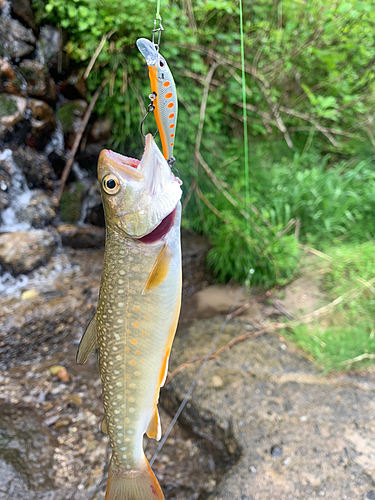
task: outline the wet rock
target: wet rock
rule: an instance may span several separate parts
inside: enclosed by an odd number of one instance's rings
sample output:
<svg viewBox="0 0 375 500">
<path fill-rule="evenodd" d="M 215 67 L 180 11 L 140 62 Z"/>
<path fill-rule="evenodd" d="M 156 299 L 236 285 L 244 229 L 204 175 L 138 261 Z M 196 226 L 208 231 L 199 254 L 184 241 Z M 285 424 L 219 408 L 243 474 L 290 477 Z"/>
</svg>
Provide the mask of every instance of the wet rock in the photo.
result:
<svg viewBox="0 0 375 500">
<path fill-rule="evenodd" d="M 34 148 L 40 150 L 44 149 L 56 127 L 56 122 L 53 110 L 51 106 L 42 100 L 30 99 L 28 103 L 28 107 L 31 112 L 31 118 L 30 123 L 31 127 L 26 142 Z"/>
<path fill-rule="evenodd" d="M 56 213 L 53 198 L 40 189 L 36 189 L 31 192 L 31 197 L 27 206 L 16 208 L 15 215 L 17 220 L 21 223 L 27 224 L 35 228 L 42 228 L 49 224 L 56 215 Z"/>
<path fill-rule="evenodd" d="M 21 78 L 18 73 L 16 68 L 8 61 L 0 57 L 0 92 L 5 92 L 11 94 L 20 96 L 24 95 L 23 87 L 23 83 Z"/>
<path fill-rule="evenodd" d="M 0 234 L 0 263 L 4 269 L 15 275 L 23 273 L 27 273 L 39 266 L 49 258 L 56 244 L 55 239 L 48 231 L 42 230 L 29 230 L 31 231 L 8 233 Z"/>
<path fill-rule="evenodd" d="M 34 50 L 36 40 L 31 29 L 26 28 L 17 20 L 5 17 L 0 17 L 0 31 L 1 35 L 0 40 L 0 57 L 10 58 L 11 59 L 20 58 L 30 53 Z"/>
<path fill-rule="evenodd" d="M 28 147 L 23 148 L 19 148 L 13 151 L 13 156 L 14 160 L 25 176 L 29 187 L 32 188 L 42 188 L 46 190 L 52 190 L 55 177 L 54 172 L 48 159 L 43 153 L 40 153 Z"/>
<path fill-rule="evenodd" d="M 75 132 L 78 130 L 82 122 L 82 118 L 84 114 L 87 107 L 87 102 L 81 99 L 68 102 L 62 106 L 57 110 L 57 115 L 61 123 L 67 147 L 71 148 L 73 144 Z"/>
<path fill-rule="evenodd" d="M 56 101 L 56 87 L 54 82 L 48 72 L 45 66 L 40 62 L 36 60 L 26 59 L 21 62 L 19 66 L 20 71 L 27 84 L 27 92 L 28 96 L 38 98 L 52 103 Z"/>
<path fill-rule="evenodd" d="M 94 248 L 103 247 L 105 243 L 105 229 L 103 228 L 91 226 L 78 226 L 70 224 L 65 224 L 67 225 L 58 226 L 57 230 L 64 246 L 68 246 L 74 248 Z"/>
<path fill-rule="evenodd" d="M 103 228 L 105 227 L 104 212 L 101 198 L 100 187 L 96 181 L 88 190 L 83 199 L 82 204 L 82 211 L 80 220 L 84 223 L 92 224 L 94 226 L 99 226 Z"/>
<path fill-rule="evenodd" d="M 61 33 L 59 29 L 52 26 L 47 25 L 42 27 L 41 26 L 39 38 L 37 44 L 37 57 L 40 62 L 44 65 L 45 64 L 50 68 L 57 67 L 59 60 L 59 53 L 61 54 L 61 58 L 63 53 L 62 48 L 62 38 Z"/>
<path fill-rule="evenodd" d="M 35 31 L 37 27 L 35 23 L 34 14 L 31 7 L 29 0 L 12 0 L 12 11 L 20 18 L 31 28 Z"/>
<path fill-rule="evenodd" d="M 82 203 L 84 195 L 86 188 L 82 183 L 79 182 L 75 183 L 71 183 L 68 190 L 64 191 L 61 197 L 60 204 L 60 209 L 61 219 L 65 222 L 76 223 L 80 220 L 81 216 Z"/>
<path fill-rule="evenodd" d="M 12 127 L 13 127 L 24 118 L 26 112 L 27 106 L 27 101 L 25 98 L 3 93 L 4 94 L 0 94 L 0 135 L 7 131 Z"/>
<path fill-rule="evenodd" d="M 56 440 L 37 414 L 30 408 L 23 405 L 16 405 L 3 402 L 0 407 L 0 500 L 6 500 L 11 499 L 50 500 L 54 498 L 52 492 L 53 484 L 52 477 L 52 459 L 54 448 L 57 444 Z"/>
<path fill-rule="evenodd" d="M 75 71 L 70 74 L 67 79 L 59 84 L 59 89 L 63 96 L 68 99 L 71 100 L 86 98 L 87 89 L 86 85 L 86 81 L 83 79 L 81 71 Z"/>
<path fill-rule="evenodd" d="M 38 297 L 38 292 L 34 289 L 24 291 L 21 295 L 21 300 L 24 300 L 31 301 L 37 297 Z"/>
</svg>

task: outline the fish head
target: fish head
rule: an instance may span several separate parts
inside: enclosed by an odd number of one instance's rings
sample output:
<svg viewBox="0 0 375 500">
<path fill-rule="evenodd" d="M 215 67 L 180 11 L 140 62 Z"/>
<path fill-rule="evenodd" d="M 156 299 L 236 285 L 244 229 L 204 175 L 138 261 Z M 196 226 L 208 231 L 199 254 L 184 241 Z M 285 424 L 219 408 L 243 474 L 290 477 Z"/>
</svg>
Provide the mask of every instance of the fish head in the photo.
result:
<svg viewBox="0 0 375 500">
<path fill-rule="evenodd" d="M 148 134 L 146 138 L 145 149 L 141 160 L 124 156 L 109 150 L 103 150 L 100 154 L 98 162 L 98 179 L 100 183 L 103 203 L 105 214 L 106 226 L 121 232 L 132 238 L 141 238 L 152 232 L 167 216 L 173 212 L 181 197 L 181 181 L 173 175 L 167 162 L 156 144 L 152 135 Z"/>
<path fill-rule="evenodd" d="M 145 58 L 150 71 L 154 75 L 155 75 L 159 82 L 163 82 L 162 83 L 170 78 L 170 71 L 167 63 L 165 59 L 156 49 L 154 44 L 150 40 L 143 38 L 139 38 L 136 43 L 138 48 L 142 54 Z"/>
</svg>

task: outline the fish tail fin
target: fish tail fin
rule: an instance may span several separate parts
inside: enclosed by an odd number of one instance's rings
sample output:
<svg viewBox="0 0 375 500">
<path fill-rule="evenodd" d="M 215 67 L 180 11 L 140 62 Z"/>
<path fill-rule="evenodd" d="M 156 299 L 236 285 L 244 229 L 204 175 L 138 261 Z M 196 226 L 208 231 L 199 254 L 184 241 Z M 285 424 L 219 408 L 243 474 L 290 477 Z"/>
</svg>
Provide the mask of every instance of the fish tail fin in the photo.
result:
<svg viewBox="0 0 375 500">
<path fill-rule="evenodd" d="M 145 464 L 137 470 L 130 470 L 128 471 L 115 468 L 110 464 L 105 500 L 164 500 L 164 496 L 158 481 L 145 456 Z"/>
</svg>

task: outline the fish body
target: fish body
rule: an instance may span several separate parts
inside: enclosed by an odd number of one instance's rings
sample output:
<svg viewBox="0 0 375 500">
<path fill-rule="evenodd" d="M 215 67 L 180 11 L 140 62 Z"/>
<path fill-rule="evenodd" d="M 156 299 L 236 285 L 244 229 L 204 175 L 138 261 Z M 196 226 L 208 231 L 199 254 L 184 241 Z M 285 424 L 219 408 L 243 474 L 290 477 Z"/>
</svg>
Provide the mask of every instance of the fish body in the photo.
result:
<svg viewBox="0 0 375 500">
<path fill-rule="evenodd" d="M 82 339 L 77 356 L 78 363 L 85 362 L 92 349 L 97 348 L 105 414 L 102 429 L 109 434 L 112 452 L 105 500 L 160 500 L 164 498 L 160 486 L 149 465 L 143 451 L 143 436 L 146 432 L 150 438 L 160 439 L 161 431 L 157 406 L 160 388 L 165 382 L 170 351 L 179 318 L 181 299 L 180 203 L 181 183 L 171 172 L 169 166 L 158 149 L 151 135 L 147 135 L 145 152 L 140 162 L 106 150 L 101 153 L 98 164 L 98 177 L 101 184 L 107 231 L 105 257 L 97 311 Z"/>
<path fill-rule="evenodd" d="M 178 104 L 175 83 L 171 72 L 165 59 L 156 49 L 154 44 L 145 38 L 137 39 L 137 47 L 145 58 L 149 69 L 149 75 L 151 86 L 151 91 L 155 93 L 156 97 L 153 103 L 155 107 L 154 113 L 162 144 L 163 153 L 164 157 L 168 160 L 173 158 L 173 151 L 178 111 Z"/>
</svg>

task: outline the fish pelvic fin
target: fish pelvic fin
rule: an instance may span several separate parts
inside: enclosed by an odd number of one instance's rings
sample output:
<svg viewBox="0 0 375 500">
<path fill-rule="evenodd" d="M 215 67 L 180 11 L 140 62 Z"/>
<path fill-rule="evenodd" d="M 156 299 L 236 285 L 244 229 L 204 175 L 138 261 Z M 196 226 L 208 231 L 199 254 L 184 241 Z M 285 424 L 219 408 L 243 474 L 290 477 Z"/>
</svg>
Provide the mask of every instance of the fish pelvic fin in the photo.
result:
<svg viewBox="0 0 375 500">
<path fill-rule="evenodd" d="M 159 254 L 147 280 L 141 295 L 145 295 L 146 293 L 160 285 L 165 279 L 167 277 L 169 270 L 172 256 L 166 244 L 165 243 L 162 249 Z"/>
<path fill-rule="evenodd" d="M 161 426 L 160 419 L 158 411 L 158 407 L 157 409 L 156 405 L 152 417 L 147 428 L 146 433 L 148 437 L 154 439 L 158 441 L 161 439 Z"/>
<path fill-rule="evenodd" d="M 79 347 L 77 352 L 76 361 L 79 366 L 85 363 L 90 355 L 97 347 L 97 332 L 95 315 L 94 315 L 86 329 L 84 333 L 80 342 Z"/>
<path fill-rule="evenodd" d="M 111 460 L 108 478 L 105 500 L 164 500 L 164 496 L 158 481 L 151 468 L 146 458 L 144 457 L 145 462 L 139 470 L 120 470 L 114 467 Z"/>
</svg>

